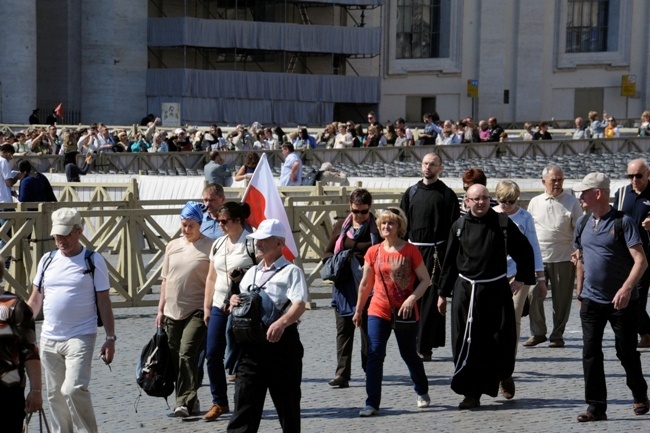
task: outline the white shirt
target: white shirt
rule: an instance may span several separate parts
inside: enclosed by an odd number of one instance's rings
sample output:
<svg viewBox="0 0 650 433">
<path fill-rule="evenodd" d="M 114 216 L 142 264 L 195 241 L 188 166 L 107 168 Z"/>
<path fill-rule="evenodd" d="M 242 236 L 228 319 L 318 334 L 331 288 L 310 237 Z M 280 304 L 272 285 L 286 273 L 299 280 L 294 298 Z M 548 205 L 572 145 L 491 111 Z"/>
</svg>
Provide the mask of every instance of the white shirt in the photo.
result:
<svg viewBox="0 0 650 433">
<path fill-rule="evenodd" d="M 308 295 L 306 279 L 301 269 L 281 256 L 266 271 L 261 263 L 249 269 L 244 276 L 240 284 L 240 289 L 243 292 L 251 290 L 254 281 L 258 287 L 263 285 L 265 291 L 273 301 L 278 309 L 282 310 L 289 299 L 293 303 L 302 301 L 307 302 Z M 283 268 L 279 271 L 275 272 L 277 268 Z"/>
<path fill-rule="evenodd" d="M 2 185 L 0 185 L 0 202 L 5 203 L 12 203 L 11 187 L 6 184 L 6 180 L 11 178 L 11 167 L 9 161 L 3 157 L 0 157 L 0 176 L 2 179 Z"/>
<path fill-rule="evenodd" d="M 228 251 L 227 244 L 228 236 L 223 236 L 215 240 L 211 249 L 210 256 L 211 263 L 216 271 L 216 277 L 212 305 L 219 308 L 223 304 L 229 290 L 231 281 L 229 277 L 230 272 L 236 268 L 248 269 L 254 264 L 248 252 L 246 244 L 246 235 L 251 233 L 245 230 L 235 244 Z M 255 254 L 254 242 L 248 240 L 249 245 L 248 248 L 252 254 Z M 216 247 L 216 253 L 213 253 Z"/>
<path fill-rule="evenodd" d="M 86 247 L 80 253 L 72 257 L 66 257 L 58 250 L 52 259 L 43 276 L 43 313 L 44 319 L 42 327 L 41 336 L 50 340 L 59 341 L 64 341 L 77 336 L 97 333 L 97 311 L 95 295 L 95 291 L 99 292 L 109 290 L 108 272 L 104 258 L 98 252 L 90 256 L 95 266 L 94 275 L 94 291 L 93 280 L 90 273 L 86 273 L 87 266 L 84 258 Z M 44 263 L 50 253 L 43 255 L 39 263 L 33 285 L 37 287 L 41 284 Z"/>
</svg>

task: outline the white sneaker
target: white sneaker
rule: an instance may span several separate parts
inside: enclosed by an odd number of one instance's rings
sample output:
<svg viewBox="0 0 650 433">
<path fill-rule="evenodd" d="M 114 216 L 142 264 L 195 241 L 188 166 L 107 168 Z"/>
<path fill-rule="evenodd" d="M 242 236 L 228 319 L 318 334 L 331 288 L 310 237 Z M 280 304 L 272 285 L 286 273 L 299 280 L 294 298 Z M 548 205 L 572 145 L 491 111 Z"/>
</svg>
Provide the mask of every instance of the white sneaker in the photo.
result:
<svg viewBox="0 0 650 433">
<path fill-rule="evenodd" d="M 189 416 L 189 412 L 187 407 L 185 406 L 180 406 L 174 409 L 174 413 L 176 417 L 187 417 Z"/>
<path fill-rule="evenodd" d="M 362 417 L 369 417 L 374 415 L 379 411 L 373 407 L 369 405 L 366 405 L 361 411 L 360 409 L 359 416 Z"/>
<path fill-rule="evenodd" d="M 426 394 L 417 396 L 417 407 L 420 408 L 426 408 L 430 406 L 430 398 L 428 394 L 429 393 Z"/>
</svg>

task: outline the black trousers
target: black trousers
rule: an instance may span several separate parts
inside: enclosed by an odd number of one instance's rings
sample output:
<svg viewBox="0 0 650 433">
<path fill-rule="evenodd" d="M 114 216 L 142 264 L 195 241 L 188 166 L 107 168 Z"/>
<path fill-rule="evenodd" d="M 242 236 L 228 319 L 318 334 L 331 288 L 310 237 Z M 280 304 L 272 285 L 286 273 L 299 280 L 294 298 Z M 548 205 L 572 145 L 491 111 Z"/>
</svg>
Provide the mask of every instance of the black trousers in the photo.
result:
<svg viewBox="0 0 650 433">
<path fill-rule="evenodd" d="M 418 247 L 423 256 L 429 274 L 434 274 L 432 284 L 418 301 L 420 317 L 417 339 L 417 352 L 423 355 L 432 355 L 433 348 L 444 347 L 446 338 L 446 318 L 439 313 L 437 306 L 439 294 L 438 286 L 441 270 L 435 263 L 434 255 L 435 251 L 435 247 Z M 438 250 L 438 263 L 444 262 L 444 250 L 446 246 L 444 243 Z M 418 284 L 417 278 L 414 285 Z M 432 272 L 435 266 L 435 273 Z"/>
<path fill-rule="evenodd" d="M 25 416 L 25 388 L 20 386 L 8 387 L 0 386 L 0 418 L 2 421 L 2 431 L 8 433 L 21 433 Z"/>
<path fill-rule="evenodd" d="M 648 268 L 643 275 L 637 284 L 637 286 L 639 293 L 639 305 L 638 312 L 639 316 L 638 327 L 638 335 L 650 334 L 650 317 L 646 311 L 650 282 L 650 268 Z M 647 254 L 646 257 L 650 260 Z"/>
<path fill-rule="evenodd" d="M 336 324 L 337 366 L 335 376 L 350 380 L 351 376 L 351 364 L 353 349 L 355 327 L 352 321 L 352 316 L 340 316 L 335 309 Z M 367 309 L 364 309 L 362 320 L 362 326 L 360 327 L 361 339 L 361 365 L 364 372 L 366 371 L 367 358 L 368 354 L 368 320 Z"/>
<path fill-rule="evenodd" d="M 647 384 L 643 375 L 641 366 L 640 355 L 636 348 L 637 342 L 638 300 L 630 301 L 627 307 L 621 310 L 615 310 L 612 304 L 601 304 L 584 298 L 582 302 L 580 313 L 583 333 L 583 365 L 585 384 L 585 398 L 591 412 L 605 413 L 607 406 L 607 394 L 602 347 L 602 343 L 605 326 L 609 321 L 615 336 L 615 342 L 616 354 L 626 372 L 626 383 L 632 392 L 634 402 L 642 402 L 647 400 Z"/>
<path fill-rule="evenodd" d="M 243 347 L 241 360 L 236 370 L 235 392 L 234 397 L 235 409 L 232 417 L 228 425 L 227 431 L 232 433 L 257 432 L 261 421 L 266 394 L 268 389 L 275 406 L 283 433 L 300 433 L 300 411 L 303 347 L 300 341 L 296 324 L 286 328 L 280 341 L 276 343 L 264 343 L 253 346 Z"/>
</svg>

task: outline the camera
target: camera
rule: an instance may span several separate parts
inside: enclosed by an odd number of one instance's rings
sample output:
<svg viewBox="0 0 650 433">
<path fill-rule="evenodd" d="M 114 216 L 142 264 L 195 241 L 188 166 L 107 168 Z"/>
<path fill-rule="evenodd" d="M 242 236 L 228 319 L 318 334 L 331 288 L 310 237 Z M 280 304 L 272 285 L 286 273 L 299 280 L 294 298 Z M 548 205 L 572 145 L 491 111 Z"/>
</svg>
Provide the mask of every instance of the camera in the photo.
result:
<svg viewBox="0 0 650 433">
<path fill-rule="evenodd" d="M 236 278 L 240 277 L 243 273 L 243 271 L 241 268 L 237 268 L 230 272 L 231 279 L 232 278 Z"/>
</svg>

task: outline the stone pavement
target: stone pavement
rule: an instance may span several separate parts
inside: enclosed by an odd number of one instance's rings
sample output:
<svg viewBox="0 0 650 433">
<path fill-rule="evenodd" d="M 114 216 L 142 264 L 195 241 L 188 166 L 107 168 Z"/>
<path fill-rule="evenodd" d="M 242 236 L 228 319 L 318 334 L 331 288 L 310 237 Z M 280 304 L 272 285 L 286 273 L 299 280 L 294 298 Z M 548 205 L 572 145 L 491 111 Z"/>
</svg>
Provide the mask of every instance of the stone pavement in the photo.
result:
<svg viewBox="0 0 650 433">
<path fill-rule="evenodd" d="M 456 408 L 462 397 L 454 393 L 449 386 L 453 368 L 450 347 L 435 349 L 433 362 L 425 363 L 430 385 L 431 407 L 427 409 L 416 409 L 416 398 L 405 365 L 399 356 L 394 338 L 390 338 L 384 368 L 383 399 L 379 415 L 369 418 L 360 418 L 357 411 L 364 406 L 365 391 L 358 353 L 358 333 L 353 362 L 353 377 L 349 389 L 330 389 L 326 382 L 333 377 L 335 362 L 335 332 L 334 313 L 326 300 L 317 300 L 317 308 L 306 311 L 299 329 L 305 349 L 302 389 L 302 432 L 339 432 L 366 431 L 394 433 L 428 431 L 445 432 L 468 431 L 491 431 L 560 432 L 650 431 L 650 415 L 636 417 L 631 410 L 631 394 L 625 384 L 624 372 L 615 355 L 612 330 L 607 327 L 605 342 L 605 365 L 610 399 L 608 413 L 609 421 L 581 424 L 576 421 L 576 416 L 585 409 L 581 361 L 581 330 L 575 303 L 565 336 L 567 345 L 564 349 L 550 349 L 547 342 L 532 349 L 520 346 L 528 335 L 528 319 L 522 319 L 522 332 L 515 375 L 517 389 L 515 399 L 483 397 L 479 410 L 461 412 Z M 155 332 L 155 307 L 116 309 L 117 353 L 111 372 L 98 358 L 93 365 L 93 378 L 90 386 L 100 432 L 206 432 L 225 431 L 230 414 L 214 422 L 190 421 L 167 417 L 168 409 L 163 399 L 142 395 L 135 409 L 140 391 L 135 381 L 135 370 L 141 349 Z M 281 431 L 271 399 L 267 398 L 260 432 Z M 207 410 L 210 404 L 206 373 L 205 384 L 198 390 L 203 410 Z M 650 369 L 650 351 L 646 350 L 641 355 L 646 376 Z M 230 405 L 233 409 L 233 384 L 229 384 Z M 330 289 L 319 282 L 315 290 L 325 292 Z M 548 299 L 545 307 L 549 320 L 552 309 Z M 102 328 L 97 341 L 103 340 L 104 332 Z M 173 395 L 168 402 L 173 409 Z M 38 429 L 34 421 L 31 428 Z"/>
</svg>

